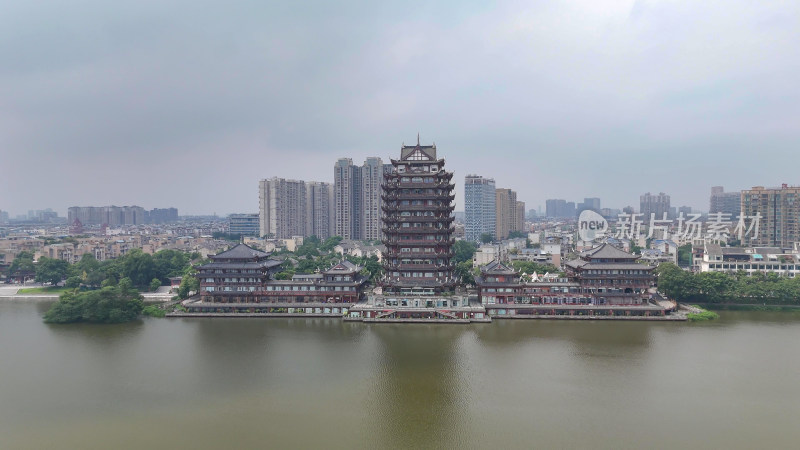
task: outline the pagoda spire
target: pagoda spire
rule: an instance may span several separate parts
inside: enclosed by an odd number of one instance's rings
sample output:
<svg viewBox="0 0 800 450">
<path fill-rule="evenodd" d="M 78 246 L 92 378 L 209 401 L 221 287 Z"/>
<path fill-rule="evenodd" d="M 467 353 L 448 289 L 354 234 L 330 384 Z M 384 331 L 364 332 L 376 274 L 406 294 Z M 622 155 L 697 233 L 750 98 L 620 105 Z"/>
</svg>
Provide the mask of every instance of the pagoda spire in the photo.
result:
<svg viewBox="0 0 800 450">
<path fill-rule="evenodd" d="M 418 131 L 417 140 L 417 145 L 419 148 L 420 144 L 420 136 Z"/>
</svg>

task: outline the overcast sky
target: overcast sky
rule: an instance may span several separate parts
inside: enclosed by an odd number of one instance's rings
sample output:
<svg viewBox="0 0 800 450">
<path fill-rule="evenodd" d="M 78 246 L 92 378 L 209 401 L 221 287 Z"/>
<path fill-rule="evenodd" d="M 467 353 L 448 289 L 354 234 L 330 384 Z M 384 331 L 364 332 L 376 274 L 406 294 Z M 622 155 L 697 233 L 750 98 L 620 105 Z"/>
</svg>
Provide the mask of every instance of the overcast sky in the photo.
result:
<svg viewBox="0 0 800 450">
<path fill-rule="evenodd" d="M 531 209 L 551 198 L 601 197 L 604 207 L 638 206 L 639 195 L 647 191 L 670 193 L 673 204 L 706 209 L 712 184 L 736 190 L 757 185 L 800 184 L 800 1 L 521 1 L 517 2 L 343 1 L 220 1 L 80 0 L 58 1 L 0 1 L 0 209 L 16 214 L 51 207 L 63 214 L 68 206 L 139 205 L 146 208 L 176 206 L 181 214 L 258 212 L 258 180 L 274 176 L 332 182 L 334 161 L 345 156 L 362 163 L 366 156 L 397 157 L 402 143 L 434 141 L 457 181 L 457 210 L 462 210 L 463 178 L 470 172 L 494 178 L 498 187 L 513 188 Z"/>
</svg>

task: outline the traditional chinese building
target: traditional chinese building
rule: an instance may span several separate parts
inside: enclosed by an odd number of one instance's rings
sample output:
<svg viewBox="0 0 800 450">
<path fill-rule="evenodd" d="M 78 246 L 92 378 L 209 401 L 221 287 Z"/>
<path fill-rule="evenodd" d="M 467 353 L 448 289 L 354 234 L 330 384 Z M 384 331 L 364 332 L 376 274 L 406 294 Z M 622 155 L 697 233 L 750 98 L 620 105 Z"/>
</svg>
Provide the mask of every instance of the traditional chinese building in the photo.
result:
<svg viewBox="0 0 800 450">
<path fill-rule="evenodd" d="M 362 267 L 343 260 L 324 272 L 312 274 L 296 274 L 289 280 L 276 280 L 275 276 L 284 261 L 269 258 L 269 254 L 250 248 L 242 243 L 230 250 L 211 257 L 212 262 L 199 267 L 197 276 L 200 282 L 199 298 L 184 302 L 184 307 L 191 313 L 237 313 L 272 316 L 340 316 L 347 313 L 349 307 L 362 299 L 367 277 L 360 274 Z"/>
<path fill-rule="evenodd" d="M 392 170 L 384 175 L 382 202 L 384 244 L 387 250 L 382 261 L 385 274 L 381 283 L 382 295 L 369 297 L 365 302 L 351 309 L 350 318 L 354 320 L 378 321 L 431 320 L 468 322 L 477 319 L 483 319 L 483 308 L 476 302 L 471 305 L 468 297 L 455 295 L 457 280 L 454 273 L 453 254 L 453 192 L 452 173 L 444 169 L 445 160 L 437 157 L 436 145 L 422 146 L 418 141 L 416 146 L 402 146 L 400 160 L 392 159 Z"/>
<path fill-rule="evenodd" d="M 601 305 L 607 304 L 641 305 L 646 303 L 649 296 L 648 289 L 655 285 L 654 266 L 636 263 L 638 256 L 622 251 L 609 244 L 605 244 L 582 253 L 578 259 L 569 261 L 564 265 L 568 277 L 578 282 L 583 293 L 592 294 L 596 299 L 596 303 Z"/>
<path fill-rule="evenodd" d="M 386 174 L 383 186 L 383 242 L 387 249 L 383 264 L 386 276 L 383 283 L 384 293 L 421 294 L 439 294 L 452 293 L 455 285 L 452 245 L 453 199 L 452 173 L 444 170 L 444 159 L 436 158 L 436 146 L 418 146 L 412 147 L 403 146 L 400 160 L 391 159 L 394 170 Z"/>
<path fill-rule="evenodd" d="M 269 254 L 252 248 L 244 244 L 239 244 L 231 249 L 210 257 L 211 262 L 197 268 L 198 271 L 196 275 L 199 281 L 200 290 L 199 294 L 200 302 L 209 304 L 232 303 L 242 303 L 249 302 L 256 291 L 260 291 L 266 280 L 278 271 L 283 261 L 271 259 Z"/>
<path fill-rule="evenodd" d="M 541 281 L 537 279 L 523 280 L 518 272 L 499 261 L 495 261 L 481 268 L 481 274 L 476 279 L 479 297 L 489 317 L 589 316 L 664 316 L 670 308 L 659 302 L 648 289 L 654 284 L 653 266 L 636 263 L 637 257 L 607 244 L 604 244 L 581 254 L 579 259 L 567 262 L 567 277 L 554 280 Z"/>
</svg>

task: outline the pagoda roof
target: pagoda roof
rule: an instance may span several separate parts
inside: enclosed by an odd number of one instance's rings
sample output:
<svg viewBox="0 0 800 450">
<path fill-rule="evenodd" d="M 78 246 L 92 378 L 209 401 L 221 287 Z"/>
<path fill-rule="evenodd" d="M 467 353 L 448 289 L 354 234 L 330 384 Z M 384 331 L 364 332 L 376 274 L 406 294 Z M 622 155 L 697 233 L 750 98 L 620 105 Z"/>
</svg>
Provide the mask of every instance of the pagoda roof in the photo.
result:
<svg viewBox="0 0 800 450">
<path fill-rule="evenodd" d="M 258 262 L 254 261 L 230 262 L 223 262 L 215 261 L 198 267 L 198 270 L 223 269 L 233 270 L 250 269 L 268 269 L 280 265 L 285 261 L 279 260 L 269 259 Z"/>
<path fill-rule="evenodd" d="M 408 160 L 415 161 L 437 161 L 435 144 L 428 146 L 420 145 L 419 140 L 418 140 L 417 144 L 412 146 L 407 146 L 403 145 L 401 149 L 401 160 L 404 161 Z"/>
<path fill-rule="evenodd" d="M 501 274 L 516 275 L 517 271 L 500 261 L 495 259 L 481 268 L 481 272 L 485 274 Z"/>
<path fill-rule="evenodd" d="M 242 243 L 241 243 L 228 250 L 210 257 L 213 260 L 221 259 L 222 260 L 232 260 L 236 259 L 247 260 L 251 260 L 267 258 L 270 254 L 256 249 L 254 249 Z"/>
<path fill-rule="evenodd" d="M 578 266 L 582 270 L 598 269 L 607 270 L 650 270 L 655 269 L 655 266 L 633 262 L 622 262 L 600 263 L 585 262 L 585 264 Z M 623 277 L 625 275 L 619 275 Z"/>
<path fill-rule="evenodd" d="M 346 274 L 359 272 L 364 268 L 353 263 L 348 260 L 343 260 L 324 272 L 326 274 Z"/>
<path fill-rule="evenodd" d="M 619 249 L 609 244 L 605 243 L 599 246 L 581 253 L 580 257 L 585 260 L 604 259 L 637 260 L 637 256 Z"/>
</svg>

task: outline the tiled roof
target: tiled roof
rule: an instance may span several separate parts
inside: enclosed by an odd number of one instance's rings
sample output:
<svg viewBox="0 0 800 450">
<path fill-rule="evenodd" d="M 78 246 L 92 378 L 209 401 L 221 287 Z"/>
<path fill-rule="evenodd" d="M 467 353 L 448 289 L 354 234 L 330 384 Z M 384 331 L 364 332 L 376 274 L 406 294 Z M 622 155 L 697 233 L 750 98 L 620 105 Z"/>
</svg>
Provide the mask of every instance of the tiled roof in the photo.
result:
<svg viewBox="0 0 800 450">
<path fill-rule="evenodd" d="M 515 274 L 517 273 L 514 269 L 509 267 L 498 260 L 495 259 L 481 268 L 481 273 L 504 274 Z"/>
<path fill-rule="evenodd" d="M 228 250 L 213 256 L 211 256 L 211 259 L 249 259 L 264 258 L 269 256 L 269 254 L 252 248 L 242 243 L 241 243 Z"/>
<path fill-rule="evenodd" d="M 360 272 L 363 268 L 347 260 L 343 260 L 338 263 L 326 271 L 324 273 L 347 273 Z"/>
<path fill-rule="evenodd" d="M 632 262 L 630 263 L 592 263 L 590 262 L 581 266 L 582 270 L 596 269 L 609 270 L 626 270 L 630 269 L 637 270 L 648 270 L 655 269 L 655 266 L 654 266 Z"/>
<path fill-rule="evenodd" d="M 634 255 L 623 251 L 609 244 L 605 243 L 597 247 L 581 253 L 581 258 L 600 259 L 619 259 L 634 260 L 638 258 Z"/>
</svg>

